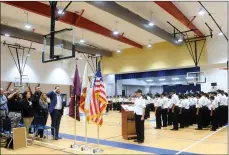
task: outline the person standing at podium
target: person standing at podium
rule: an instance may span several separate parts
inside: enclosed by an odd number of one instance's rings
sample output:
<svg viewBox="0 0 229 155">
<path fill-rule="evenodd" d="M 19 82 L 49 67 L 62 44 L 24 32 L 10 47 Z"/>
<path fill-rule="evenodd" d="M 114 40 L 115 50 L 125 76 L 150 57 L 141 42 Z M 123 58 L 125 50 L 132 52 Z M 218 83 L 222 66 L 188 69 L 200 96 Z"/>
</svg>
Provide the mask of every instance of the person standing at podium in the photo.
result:
<svg viewBox="0 0 229 155">
<path fill-rule="evenodd" d="M 146 102 L 144 98 L 142 96 L 142 90 L 138 89 L 136 92 L 136 97 L 134 103 L 135 109 L 134 107 L 135 117 L 135 125 L 137 137 L 137 138 L 138 139 L 133 142 L 138 142 L 139 144 L 144 142 L 144 118 L 145 114 Z"/>
</svg>

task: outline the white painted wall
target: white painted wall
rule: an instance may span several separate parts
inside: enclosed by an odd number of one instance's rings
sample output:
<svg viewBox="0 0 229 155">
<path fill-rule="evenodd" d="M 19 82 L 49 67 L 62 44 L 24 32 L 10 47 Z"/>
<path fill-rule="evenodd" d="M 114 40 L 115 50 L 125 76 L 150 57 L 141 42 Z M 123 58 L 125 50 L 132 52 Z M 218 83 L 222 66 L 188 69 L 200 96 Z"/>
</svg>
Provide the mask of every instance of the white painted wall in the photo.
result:
<svg viewBox="0 0 229 155">
<path fill-rule="evenodd" d="M 201 90 L 205 92 L 209 92 L 210 91 L 212 87 L 211 88 L 211 83 L 217 83 L 217 89 L 221 89 L 228 92 L 228 91 L 227 70 L 223 70 L 218 68 L 208 68 L 204 69 L 201 69 L 201 71 L 204 71 L 206 76 L 206 83 L 201 84 Z"/>
<path fill-rule="evenodd" d="M 221 66 L 222 63 L 224 67 L 226 67 L 226 63 L 228 60 L 228 56 L 227 58 L 228 52 L 227 42 L 226 40 L 223 36 L 219 36 L 215 35 L 212 39 L 210 37 L 207 41 L 208 61 L 208 66 L 202 66 L 201 65 L 200 70 L 205 72 L 207 82 L 203 84 L 201 84 L 201 90 L 205 92 L 207 92 L 211 90 L 211 83 L 216 82 L 218 85 L 217 89 L 223 89 L 223 90 L 228 92 L 228 79 L 227 70 L 221 70 L 220 67 L 216 67 L 217 65 Z"/>
</svg>

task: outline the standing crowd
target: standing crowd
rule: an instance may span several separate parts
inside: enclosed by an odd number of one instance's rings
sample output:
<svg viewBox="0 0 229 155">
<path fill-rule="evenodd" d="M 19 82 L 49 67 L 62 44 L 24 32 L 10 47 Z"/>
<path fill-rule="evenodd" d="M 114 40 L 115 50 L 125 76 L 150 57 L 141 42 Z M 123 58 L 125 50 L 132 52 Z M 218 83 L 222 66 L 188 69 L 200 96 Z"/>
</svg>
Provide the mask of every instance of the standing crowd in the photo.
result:
<svg viewBox="0 0 229 155">
<path fill-rule="evenodd" d="M 23 125 L 26 129 L 27 137 L 30 138 L 29 134 L 32 133 L 32 126 L 34 126 L 34 130 L 36 130 L 36 126 L 37 124 L 45 126 L 48 118 L 48 114 L 50 113 L 52 123 L 51 125 L 53 138 L 56 140 L 61 139 L 58 134 L 59 134 L 60 121 L 63 114 L 63 109 L 66 103 L 64 103 L 63 99 L 60 92 L 60 88 L 58 86 L 52 91 L 48 93 L 42 93 L 41 88 L 38 86 L 36 86 L 33 95 L 31 91 L 25 91 L 22 93 L 16 88 L 10 91 L 4 91 L 1 87 L 0 102 L 1 100 L 0 107 L 0 118 L 1 116 L 0 128 L 1 132 L 3 129 L 4 120 L 9 120 L 12 128 L 16 128 Z M 40 127 L 39 130 L 37 128 L 36 136 L 40 135 L 40 138 L 44 138 L 44 130 Z"/>
</svg>

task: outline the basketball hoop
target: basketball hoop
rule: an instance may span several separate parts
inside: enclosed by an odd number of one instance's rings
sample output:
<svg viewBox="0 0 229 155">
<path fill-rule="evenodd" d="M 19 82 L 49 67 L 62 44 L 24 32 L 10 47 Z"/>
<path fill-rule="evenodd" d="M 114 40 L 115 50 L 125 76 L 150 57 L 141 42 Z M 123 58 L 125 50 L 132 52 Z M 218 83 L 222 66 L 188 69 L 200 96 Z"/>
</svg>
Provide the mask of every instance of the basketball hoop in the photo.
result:
<svg viewBox="0 0 229 155">
<path fill-rule="evenodd" d="M 187 83 L 188 84 L 194 84 L 192 85 L 197 86 L 197 84 L 206 83 L 206 79 L 205 72 L 188 72 L 186 77 Z"/>
</svg>

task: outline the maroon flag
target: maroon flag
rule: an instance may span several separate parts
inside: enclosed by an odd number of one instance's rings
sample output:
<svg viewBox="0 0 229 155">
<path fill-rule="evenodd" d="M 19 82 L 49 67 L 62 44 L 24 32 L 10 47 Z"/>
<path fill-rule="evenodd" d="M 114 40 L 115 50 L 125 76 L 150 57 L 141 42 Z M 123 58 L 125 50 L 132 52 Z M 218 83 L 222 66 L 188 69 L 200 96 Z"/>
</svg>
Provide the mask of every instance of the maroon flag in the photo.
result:
<svg viewBox="0 0 229 155">
<path fill-rule="evenodd" d="M 78 68 L 76 63 L 76 68 L 74 77 L 73 82 L 73 86 L 72 90 L 71 99 L 69 105 L 69 116 L 75 119 L 76 117 L 76 120 L 80 121 L 79 107 L 80 103 L 79 100 L 80 102 L 80 94 L 81 90 L 79 89 L 81 89 L 80 78 L 78 72 Z"/>
</svg>

